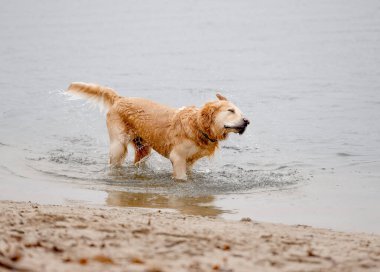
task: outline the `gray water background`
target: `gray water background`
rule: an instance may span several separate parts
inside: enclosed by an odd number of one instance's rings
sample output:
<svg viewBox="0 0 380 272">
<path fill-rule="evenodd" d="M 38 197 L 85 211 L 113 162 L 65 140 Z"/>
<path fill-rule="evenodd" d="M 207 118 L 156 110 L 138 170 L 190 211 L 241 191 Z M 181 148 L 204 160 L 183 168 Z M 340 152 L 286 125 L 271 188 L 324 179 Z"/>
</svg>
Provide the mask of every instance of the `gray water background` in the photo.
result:
<svg viewBox="0 0 380 272">
<path fill-rule="evenodd" d="M 58 204 L 75 202 L 99 205 L 172 208 L 184 213 L 238 219 L 245 217 L 263 221 L 310 225 L 353 231 L 380 232 L 380 1 L 98 1 L 1 1 L 0 22 L 0 199 L 6 199 Z M 107 166 L 108 138 L 104 115 L 81 101 L 69 101 L 63 92 L 72 81 L 94 82 L 114 88 L 122 95 L 144 97 L 175 107 L 200 105 L 214 98 L 217 91 L 221 92 L 242 109 L 252 123 L 243 136 L 232 135 L 221 147 L 214 159 L 199 161 L 189 182 L 182 183 L 171 180 L 171 163 L 154 153 L 145 167 L 132 167 L 130 156 L 124 169 L 112 172 Z"/>
</svg>

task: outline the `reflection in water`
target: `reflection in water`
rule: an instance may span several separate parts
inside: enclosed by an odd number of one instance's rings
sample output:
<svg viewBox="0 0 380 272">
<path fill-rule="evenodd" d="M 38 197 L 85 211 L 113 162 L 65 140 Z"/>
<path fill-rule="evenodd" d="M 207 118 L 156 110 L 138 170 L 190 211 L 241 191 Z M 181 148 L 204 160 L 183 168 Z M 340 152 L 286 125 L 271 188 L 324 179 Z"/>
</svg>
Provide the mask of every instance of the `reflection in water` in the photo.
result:
<svg viewBox="0 0 380 272">
<path fill-rule="evenodd" d="M 106 203 L 111 206 L 132 207 L 155 208 L 168 208 L 175 209 L 184 214 L 194 215 L 209 216 L 214 217 L 226 212 L 212 205 L 215 198 L 214 196 L 199 196 L 195 197 L 185 196 L 169 196 L 152 193 L 136 193 L 117 191 L 108 191 L 108 196 L 106 200 Z"/>
</svg>

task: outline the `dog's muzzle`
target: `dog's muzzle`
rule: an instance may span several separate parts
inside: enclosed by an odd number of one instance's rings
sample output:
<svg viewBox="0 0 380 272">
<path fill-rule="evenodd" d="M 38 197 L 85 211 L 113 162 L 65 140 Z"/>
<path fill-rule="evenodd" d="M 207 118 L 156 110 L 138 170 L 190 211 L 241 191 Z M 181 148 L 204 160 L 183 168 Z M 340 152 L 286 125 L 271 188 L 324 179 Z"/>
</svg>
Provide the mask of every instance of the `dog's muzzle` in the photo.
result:
<svg viewBox="0 0 380 272">
<path fill-rule="evenodd" d="M 240 135 L 244 133 L 246 129 L 246 128 L 250 122 L 248 119 L 244 118 L 242 119 L 243 123 L 236 126 L 229 126 L 225 125 L 224 127 L 227 129 L 232 129 L 238 131 L 236 132 L 240 134 Z"/>
</svg>

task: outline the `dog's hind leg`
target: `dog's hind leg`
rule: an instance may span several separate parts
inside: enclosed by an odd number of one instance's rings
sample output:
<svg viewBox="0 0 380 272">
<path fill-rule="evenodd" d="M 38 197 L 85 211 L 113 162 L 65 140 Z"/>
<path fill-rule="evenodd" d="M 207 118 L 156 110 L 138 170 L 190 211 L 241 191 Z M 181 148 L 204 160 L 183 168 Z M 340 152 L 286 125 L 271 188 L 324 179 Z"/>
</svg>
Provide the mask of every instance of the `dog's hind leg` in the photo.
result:
<svg viewBox="0 0 380 272">
<path fill-rule="evenodd" d="M 109 134 L 110 142 L 110 146 L 109 161 L 112 167 L 116 167 L 121 166 L 125 159 L 127 154 L 127 146 L 130 140 L 130 136 L 128 135 L 126 130 L 125 125 L 119 117 L 108 112 L 107 117 L 107 125 Z"/>
<path fill-rule="evenodd" d="M 144 161 L 144 159 L 148 157 L 150 155 L 151 151 L 151 147 L 140 137 L 135 137 L 132 141 L 135 151 L 135 154 L 134 163 L 137 164 Z"/>
<path fill-rule="evenodd" d="M 127 154 L 127 146 L 126 146 L 122 143 L 118 141 L 111 141 L 110 146 L 110 152 L 109 157 L 111 166 L 116 167 L 117 167 L 121 166 L 125 159 Z"/>
</svg>

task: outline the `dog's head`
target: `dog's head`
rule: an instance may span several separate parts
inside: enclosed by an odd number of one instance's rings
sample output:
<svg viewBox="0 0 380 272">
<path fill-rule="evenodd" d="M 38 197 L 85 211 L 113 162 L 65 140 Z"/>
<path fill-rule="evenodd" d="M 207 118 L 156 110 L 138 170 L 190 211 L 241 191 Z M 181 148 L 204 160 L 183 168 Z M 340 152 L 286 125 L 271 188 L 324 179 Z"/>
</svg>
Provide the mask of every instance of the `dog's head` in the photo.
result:
<svg viewBox="0 0 380 272">
<path fill-rule="evenodd" d="M 219 100 L 207 103 L 201 108 L 200 113 L 198 119 L 198 124 L 203 132 L 206 133 L 209 138 L 219 140 L 224 140 L 228 135 L 228 133 L 232 132 L 236 133 L 243 134 L 245 130 L 249 123 L 250 123 L 248 119 L 244 118 L 242 113 L 239 108 L 235 106 L 232 102 L 228 101 L 225 97 L 220 94 L 216 94 L 218 99 Z"/>
</svg>

